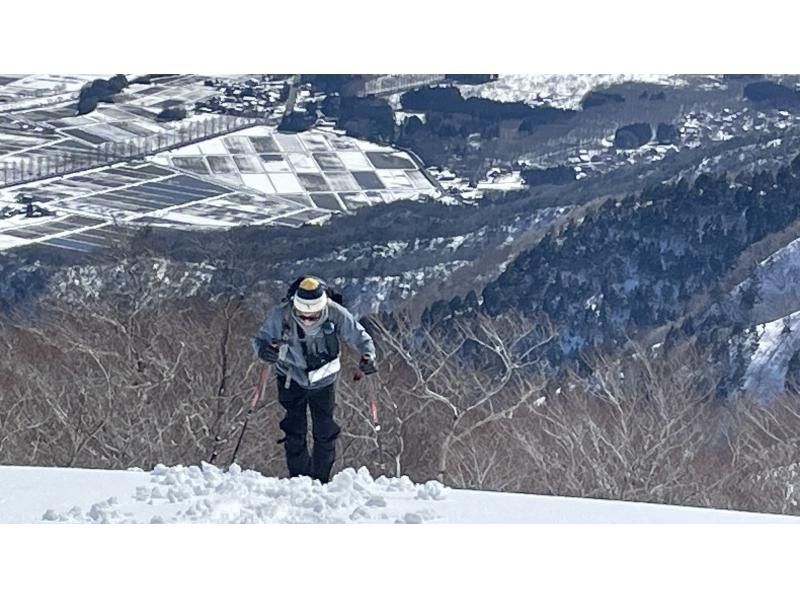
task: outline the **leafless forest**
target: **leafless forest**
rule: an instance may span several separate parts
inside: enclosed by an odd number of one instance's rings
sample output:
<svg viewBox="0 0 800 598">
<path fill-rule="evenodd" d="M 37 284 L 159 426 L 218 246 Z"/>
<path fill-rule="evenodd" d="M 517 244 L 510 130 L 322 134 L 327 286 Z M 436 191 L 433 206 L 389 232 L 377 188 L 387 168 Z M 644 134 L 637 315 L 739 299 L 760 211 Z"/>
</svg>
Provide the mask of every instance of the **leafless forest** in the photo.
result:
<svg viewBox="0 0 800 598">
<path fill-rule="evenodd" d="M 370 321 L 379 351 L 379 374 L 353 383 L 355 356 L 349 354 L 338 386 L 337 417 L 343 429 L 335 468 L 366 465 L 373 474 L 406 475 L 418 481 L 436 478 L 456 487 L 679 504 L 799 514 L 793 482 L 800 449 L 800 410 L 793 396 L 767 406 L 714 400 L 715 380 L 700 355 L 685 347 L 665 356 L 642 350 L 625 360 L 609 355 L 587 356 L 594 373 L 588 377 L 568 372 L 556 381 L 539 366 L 536 349 L 551 338 L 552 330 L 546 323 L 478 317 L 428 331 L 399 321 L 392 324 Z M 208 461 L 217 435 L 222 441 L 218 464 L 227 465 L 261 366 L 253 358 L 249 341 L 264 316 L 234 297 L 215 301 L 164 301 L 147 291 L 81 305 L 40 304 L 34 310 L 0 319 L 0 342 L 5 357 L 0 365 L 0 464 L 122 468 Z M 285 475 L 278 423 L 282 415 L 272 379 L 254 414 L 237 462 L 268 475 Z M 370 399 L 377 400 L 380 430 L 375 429 L 369 410 Z"/>
</svg>

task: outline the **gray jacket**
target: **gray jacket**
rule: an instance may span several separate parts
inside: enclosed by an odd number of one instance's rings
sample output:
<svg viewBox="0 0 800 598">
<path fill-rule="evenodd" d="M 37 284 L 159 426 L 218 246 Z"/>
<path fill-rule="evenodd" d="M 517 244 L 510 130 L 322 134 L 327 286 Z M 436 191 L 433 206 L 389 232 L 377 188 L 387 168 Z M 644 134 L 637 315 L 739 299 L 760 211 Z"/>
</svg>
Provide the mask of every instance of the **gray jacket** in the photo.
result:
<svg viewBox="0 0 800 598">
<path fill-rule="evenodd" d="M 291 315 L 292 304 L 283 302 L 271 310 L 252 342 L 254 351 L 258 354 L 261 343 L 279 340 L 283 342 L 275 368 L 278 373 L 287 377 L 287 385 L 290 379 L 306 388 L 319 388 L 332 384 L 336 379 L 336 371 L 313 381 L 309 380 L 308 369 L 301 342 L 297 332 L 297 324 Z M 328 301 L 328 319 L 334 323 L 337 337 L 351 344 L 361 355 L 369 355 L 374 361 L 376 354 L 375 347 L 372 339 L 364 328 L 348 310 L 335 302 Z M 308 343 L 309 350 L 323 352 L 325 347 L 325 337 L 320 327 L 313 336 L 307 336 L 304 342 Z"/>
</svg>

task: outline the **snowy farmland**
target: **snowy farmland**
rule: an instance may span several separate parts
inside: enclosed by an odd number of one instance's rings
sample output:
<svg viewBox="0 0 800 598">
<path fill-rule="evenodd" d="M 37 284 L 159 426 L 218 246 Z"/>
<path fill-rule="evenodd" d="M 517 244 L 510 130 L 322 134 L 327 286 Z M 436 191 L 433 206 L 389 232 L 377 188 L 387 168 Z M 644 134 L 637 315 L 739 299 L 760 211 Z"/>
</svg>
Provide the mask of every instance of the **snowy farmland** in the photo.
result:
<svg viewBox="0 0 800 598">
<path fill-rule="evenodd" d="M 287 479 L 266 477 L 255 471 L 242 470 L 234 464 L 228 472 L 207 464 L 199 466 L 157 466 L 150 472 L 0 466 L 0 523 L 420 523 L 800 523 L 800 518 L 699 508 L 614 501 L 450 489 L 435 481 L 417 484 L 404 476 L 399 478 L 373 477 L 366 468 L 342 470 L 326 485 L 305 477 Z"/>
<path fill-rule="evenodd" d="M 143 144 L 146 139 L 154 140 L 159 136 L 167 136 L 192 125 L 209 122 L 210 115 L 191 114 L 180 122 L 159 121 L 156 116 L 167 106 L 188 105 L 213 95 L 214 90 L 204 85 L 202 76 L 180 76 L 159 85 L 131 84 L 115 98 L 115 103 L 101 105 L 89 113 L 78 115 L 73 102 L 57 101 L 51 104 L 46 100 L 63 87 L 69 90 L 67 97 L 75 99 L 80 84 L 88 83 L 94 76 L 28 77 L 2 84 L 4 76 L 0 75 L 0 99 L 5 94 L 12 101 L 0 104 L 0 175 L 0 184 L 14 183 L 33 171 L 44 170 L 53 174 L 58 165 L 89 159 L 98 149 L 103 153 L 119 153 L 124 144 Z M 28 102 L 29 106 L 19 106 L 20 101 Z M 40 87 L 47 82 L 51 88 Z"/>
<path fill-rule="evenodd" d="M 421 194 L 436 195 L 434 187 L 405 152 L 337 134 L 315 130 L 294 134 L 278 133 L 271 127 L 258 126 L 156 155 L 151 159 L 156 163 L 203 177 L 209 177 L 234 187 L 240 187 L 269 196 L 287 197 L 301 204 L 332 211 L 352 210 L 367 205 L 417 197 Z"/>
<path fill-rule="evenodd" d="M 33 218 L 13 217 L 0 220 L 0 251 L 35 243 L 81 252 L 111 246 L 128 225 L 192 228 L 226 228 L 248 225 L 280 225 L 294 227 L 307 223 L 324 221 L 331 213 L 356 210 L 366 206 L 425 195 L 436 197 L 435 188 L 406 153 L 333 133 L 312 131 L 298 134 L 279 134 L 271 127 L 258 126 L 157 154 L 148 161 L 133 161 L 15 186 L 0 190 L 0 208 L 14 208 L 20 193 L 33 197 L 37 205 L 45 207 L 52 215 Z"/>
<path fill-rule="evenodd" d="M 122 164 L 21 186 L 0 192 L 0 206 L 12 207 L 18 192 L 36 197 L 37 204 L 45 207 L 52 215 L 34 218 L 17 217 L 0 220 L 0 250 L 38 243 L 63 249 L 86 251 L 113 245 L 115 238 L 131 225 L 168 225 L 190 227 L 224 227 L 270 223 L 296 226 L 299 222 L 290 219 L 302 216 L 306 221 L 326 216 L 326 212 L 306 205 L 299 205 L 288 199 L 279 200 L 245 192 L 170 169 L 140 162 Z"/>
</svg>

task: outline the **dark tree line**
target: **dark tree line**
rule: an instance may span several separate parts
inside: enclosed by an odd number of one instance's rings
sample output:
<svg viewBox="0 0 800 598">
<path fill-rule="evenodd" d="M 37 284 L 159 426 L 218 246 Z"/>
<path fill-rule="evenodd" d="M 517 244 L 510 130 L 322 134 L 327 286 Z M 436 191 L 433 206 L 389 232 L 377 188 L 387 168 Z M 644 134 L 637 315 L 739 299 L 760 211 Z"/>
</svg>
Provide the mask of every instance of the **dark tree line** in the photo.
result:
<svg viewBox="0 0 800 598">
<path fill-rule="evenodd" d="M 575 111 L 545 106 L 534 107 L 522 102 L 499 102 L 485 98 L 475 97 L 464 99 L 456 87 L 430 87 L 407 92 L 400 97 L 403 109 L 415 112 L 423 112 L 426 116 L 425 124 L 420 123 L 425 132 L 443 137 L 466 136 L 472 133 L 479 133 L 484 137 L 498 137 L 501 124 L 507 123 L 522 133 L 530 133 L 541 126 L 568 122 L 575 115 Z M 404 137 L 413 138 L 414 134 L 420 131 L 420 125 L 403 131 Z"/>
<path fill-rule="evenodd" d="M 615 93 L 591 90 L 581 99 L 581 105 L 584 110 L 587 109 L 602 106 L 611 103 L 624 103 L 625 99 L 622 95 Z"/>
<path fill-rule="evenodd" d="M 781 84 L 766 80 L 764 81 L 758 81 L 748 84 L 744 87 L 743 94 L 746 99 L 770 107 L 780 109 L 790 109 L 800 107 L 800 92 Z"/>
<path fill-rule="evenodd" d="M 574 169 L 568 166 L 557 166 L 549 168 L 539 168 L 525 169 L 521 171 L 521 175 L 526 184 L 530 187 L 541 185 L 562 185 L 567 184 L 576 180 Z"/>
<path fill-rule="evenodd" d="M 614 143 L 615 147 L 622 149 L 633 149 L 641 146 L 651 141 L 653 134 L 651 126 L 647 123 L 635 123 L 621 127 L 615 132 Z"/>
<path fill-rule="evenodd" d="M 339 126 L 345 130 L 348 135 L 367 139 L 381 143 L 393 142 L 395 135 L 395 123 L 393 110 L 386 100 L 370 97 L 366 98 L 360 97 L 337 95 L 330 95 L 322 102 L 321 109 L 328 116 L 337 119 Z"/>
<path fill-rule="evenodd" d="M 100 102 L 113 102 L 113 96 L 123 90 L 129 83 L 126 77 L 122 74 L 118 74 L 107 80 L 103 79 L 97 79 L 88 84 L 81 89 L 77 106 L 78 114 L 86 114 L 92 112 Z"/>
</svg>

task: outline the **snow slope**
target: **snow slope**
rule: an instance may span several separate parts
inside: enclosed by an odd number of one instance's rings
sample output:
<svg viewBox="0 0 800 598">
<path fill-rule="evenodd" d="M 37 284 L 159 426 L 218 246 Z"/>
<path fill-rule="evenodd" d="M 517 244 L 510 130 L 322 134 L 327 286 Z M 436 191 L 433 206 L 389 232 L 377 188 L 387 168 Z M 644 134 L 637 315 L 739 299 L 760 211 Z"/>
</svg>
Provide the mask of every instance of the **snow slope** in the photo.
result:
<svg viewBox="0 0 800 598">
<path fill-rule="evenodd" d="M 800 309 L 800 239 L 796 239 L 769 256 L 758 264 L 752 276 L 735 288 L 732 294 L 736 298 L 746 283 L 755 283 L 758 293 L 758 297 L 753 310 L 753 317 L 755 322 L 762 323 L 780 318 Z"/>
<path fill-rule="evenodd" d="M 800 518 L 716 510 L 611 501 L 458 490 L 450 489 L 435 481 L 417 485 L 407 478 L 373 478 L 366 468 L 341 470 L 326 486 L 306 478 L 282 479 L 265 477 L 254 471 L 243 471 L 235 465 L 227 472 L 206 463 L 199 466 L 158 466 L 151 472 L 0 466 L 0 523 L 66 522 L 75 523 L 377 523 L 705 523 L 797 523 Z"/>
<path fill-rule="evenodd" d="M 757 400 L 764 402 L 772 400 L 778 397 L 784 392 L 789 365 L 792 358 L 800 349 L 800 335 L 797 331 L 800 326 L 800 311 L 789 314 L 783 318 L 757 326 L 758 338 L 758 344 L 749 363 L 745 374 L 743 386 L 746 393 Z M 784 331 L 788 323 L 788 330 Z"/>
<path fill-rule="evenodd" d="M 756 267 L 752 275 L 733 289 L 731 296 L 734 301 L 739 301 L 740 293 L 749 285 L 754 285 L 758 294 L 750 316 L 756 325 L 757 343 L 744 377 L 743 388 L 748 395 L 758 400 L 766 402 L 775 399 L 784 392 L 789 364 L 792 358 L 800 349 L 800 283 L 800 239 L 795 239 L 760 262 Z"/>
</svg>

